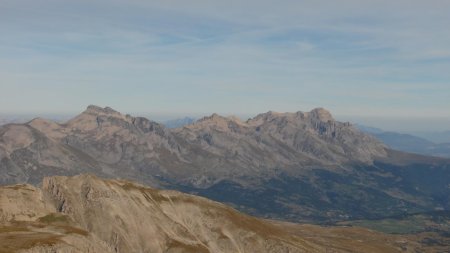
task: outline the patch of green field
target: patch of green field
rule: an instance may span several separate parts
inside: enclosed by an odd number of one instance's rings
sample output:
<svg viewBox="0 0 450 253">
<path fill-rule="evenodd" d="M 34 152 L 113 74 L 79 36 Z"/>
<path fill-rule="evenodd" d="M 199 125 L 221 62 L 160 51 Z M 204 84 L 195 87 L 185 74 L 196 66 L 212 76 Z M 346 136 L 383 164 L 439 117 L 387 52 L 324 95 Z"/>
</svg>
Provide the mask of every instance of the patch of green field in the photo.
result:
<svg viewBox="0 0 450 253">
<path fill-rule="evenodd" d="M 68 216 L 63 215 L 54 213 L 52 213 L 45 216 L 39 218 L 38 221 L 41 222 L 49 224 L 52 223 L 66 223 L 70 221 Z"/>
<path fill-rule="evenodd" d="M 444 211 L 445 212 L 434 212 L 418 214 L 413 214 L 404 216 L 375 220 L 360 220 L 341 222 L 337 224 L 343 225 L 347 225 L 363 227 L 384 233 L 397 234 L 413 234 L 423 232 L 437 232 L 441 234 L 450 234 L 450 217 L 448 212 Z"/>
<path fill-rule="evenodd" d="M 354 221 L 349 223 L 353 226 L 364 227 L 373 230 L 385 233 L 394 234 L 410 234 L 422 232 L 426 231 L 426 223 L 424 220 L 416 219 L 401 220 L 391 219 L 386 219 L 382 220 L 368 220 Z"/>
</svg>

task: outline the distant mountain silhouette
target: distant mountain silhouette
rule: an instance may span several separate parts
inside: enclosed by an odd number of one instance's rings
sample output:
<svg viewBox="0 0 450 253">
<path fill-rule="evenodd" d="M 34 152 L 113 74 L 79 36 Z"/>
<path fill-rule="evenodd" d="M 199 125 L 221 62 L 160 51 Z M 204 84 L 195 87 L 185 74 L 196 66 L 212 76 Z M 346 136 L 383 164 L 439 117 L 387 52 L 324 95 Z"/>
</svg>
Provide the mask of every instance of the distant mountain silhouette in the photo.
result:
<svg viewBox="0 0 450 253">
<path fill-rule="evenodd" d="M 183 117 L 185 118 L 180 118 L 169 120 L 162 122 L 167 128 L 177 128 L 182 127 L 193 123 L 197 120 L 196 119 L 188 117 Z"/>
<path fill-rule="evenodd" d="M 376 128 L 366 127 L 368 126 L 356 125 L 362 131 L 371 134 L 380 140 L 388 146 L 393 149 L 399 150 L 401 151 L 420 154 L 425 155 L 450 158 L 450 143 L 439 143 L 437 144 L 433 142 L 423 138 L 409 134 L 405 134 L 394 132 L 384 131 L 380 129 Z"/>
</svg>

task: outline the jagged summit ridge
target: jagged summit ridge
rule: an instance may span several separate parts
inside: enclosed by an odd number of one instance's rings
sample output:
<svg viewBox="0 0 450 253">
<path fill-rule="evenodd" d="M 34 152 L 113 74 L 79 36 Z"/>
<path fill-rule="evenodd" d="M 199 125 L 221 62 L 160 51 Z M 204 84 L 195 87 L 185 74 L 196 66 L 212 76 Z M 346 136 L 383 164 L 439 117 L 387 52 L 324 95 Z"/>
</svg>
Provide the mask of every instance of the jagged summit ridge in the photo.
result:
<svg viewBox="0 0 450 253">
<path fill-rule="evenodd" d="M 207 123 L 212 124 L 222 124 L 225 122 L 233 122 L 241 125 L 248 126 L 255 126 L 272 121 L 276 119 L 288 119 L 294 121 L 302 121 L 306 120 L 326 122 L 335 121 L 335 120 L 329 111 L 323 108 L 316 108 L 308 112 L 304 112 L 300 111 L 293 113 L 286 112 L 284 113 L 272 111 L 269 111 L 265 113 L 259 114 L 254 117 L 249 119 L 245 122 L 235 116 L 227 116 L 229 117 L 222 116 L 216 113 L 202 118 L 193 123 L 194 125 L 197 124 Z"/>
<path fill-rule="evenodd" d="M 265 113 L 260 114 L 250 119 L 245 122 L 241 121 L 238 117 L 234 116 L 227 116 L 229 117 L 222 116 L 216 113 L 211 114 L 210 116 L 206 116 L 200 119 L 193 123 L 193 125 L 203 123 L 216 124 L 220 124 L 224 122 L 232 122 L 240 124 L 245 125 L 249 123 L 258 122 L 259 119 L 263 119 L 265 121 L 269 121 L 275 118 L 293 118 L 296 120 L 303 120 L 306 118 L 310 118 L 314 120 L 323 121 L 321 122 L 335 121 L 330 112 L 323 108 L 315 108 L 309 112 L 305 112 L 299 111 L 295 113 L 282 113 L 273 111 L 269 111 Z M 124 115 L 110 107 L 102 107 L 95 105 L 89 105 L 85 111 L 80 115 L 89 114 L 95 116 L 115 116 L 123 118 L 134 118 L 129 115 Z M 141 119 L 142 121 L 143 117 L 136 117 Z"/>
<path fill-rule="evenodd" d="M 90 105 L 86 108 L 85 113 L 98 114 L 108 114 L 110 115 L 119 114 L 121 113 L 117 111 L 108 106 L 103 108 L 99 106 L 94 105 Z"/>
<path fill-rule="evenodd" d="M 331 113 L 327 110 L 323 108 L 316 108 L 309 112 L 309 113 L 311 116 L 312 117 L 319 120 L 323 122 L 332 121 L 334 121 L 334 119 Z"/>
</svg>

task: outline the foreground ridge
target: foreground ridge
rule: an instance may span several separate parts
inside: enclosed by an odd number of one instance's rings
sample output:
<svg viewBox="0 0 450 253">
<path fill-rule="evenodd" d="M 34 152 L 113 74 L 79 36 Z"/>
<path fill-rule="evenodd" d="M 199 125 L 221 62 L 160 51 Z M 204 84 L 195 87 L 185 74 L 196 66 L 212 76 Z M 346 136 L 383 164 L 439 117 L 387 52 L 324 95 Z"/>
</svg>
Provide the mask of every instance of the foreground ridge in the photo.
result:
<svg viewBox="0 0 450 253">
<path fill-rule="evenodd" d="M 10 252 L 184 252 L 328 252 L 358 252 L 363 247 L 365 252 L 404 252 L 403 249 L 417 248 L 418 244 L 404 237 L 401 243 L 397 243 L 398 237 L 388 236 L 362 229 L 343 228 L 334 231 L 316 226 L 302 226 L 258 219 L 242 214 L 227 206 L 207 199 L 173 191 L 157 190 L 124 180 L 103 180 L 91 175 L 81 175 L 72 177 L 48 177 L 43 180 L 42 189 L 27 185 L 13 185 L 0 188 L 0 248 Z M 358 239 L 353 240 L 349 236 L 346 243 L 340 242 L 342 233 L 354 236 L 359 233 Z M 304 234 L 309 234 L 307 239 L 303 239 Z M 314 231 L 314 237 L 308 231 Z"/>
</svg>

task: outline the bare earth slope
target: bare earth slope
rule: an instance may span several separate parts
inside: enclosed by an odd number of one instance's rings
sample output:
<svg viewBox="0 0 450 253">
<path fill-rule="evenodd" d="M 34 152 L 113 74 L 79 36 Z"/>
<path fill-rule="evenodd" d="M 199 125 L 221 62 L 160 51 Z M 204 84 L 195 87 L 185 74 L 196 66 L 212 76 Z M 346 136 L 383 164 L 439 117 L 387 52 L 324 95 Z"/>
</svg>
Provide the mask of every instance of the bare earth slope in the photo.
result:
<svg viewBox="0 0 450 253">
<path fill-rule="evenodd" d="M 306 112 L 286 113 L 266 112 L 244 122 L 234 117 L 223 117 L 216 114 L 201 119 L 182 128 L 170 129 L 148 119 L 122 114 L 107 107 L 89 106 L 84 112 L 63 124 L 39 118 L 24 124 L 11 124 L 0 127 L 0 184 L 23 183 L 37 184 L 47 175 L 74 175 L 87 172 L 106 177 L 132 179 L 144 184 L 158 187 L 175 189 L 204 196 L 227 203 L 244 211 L 266 217 L 274 217 L 292 220 L 337 220 L 357 218 L 370 218 L 407 212 L 415 212 L 450 208 L 449 198 L 450 194 L 450 160 L 417 156 L 390 150 L 374 138 L 361 132 L 350 124 L 336 121 L 329 112 L 321 108 Z"/>
<path fill-rule="evenodd" d="M 365 229 L 347 228 L 333 229 L 316 226 L 301 226 L 289 223 L 270 222 L 244 215 L 225 205 L 202 198 L 173 191 L 156 190 L 123 180 L 103 180 L 91 175 L 81 175 L 73 177 L 51 177 L 43 179 L 42 188 L 38 188 L 28 185 L 17 185 L 0 187 L 0 252 L 130 252 L 311 252 L 363 252 L 416 252 L 424 249 L 411 238 L 385 235 Z"/>
</svg>

